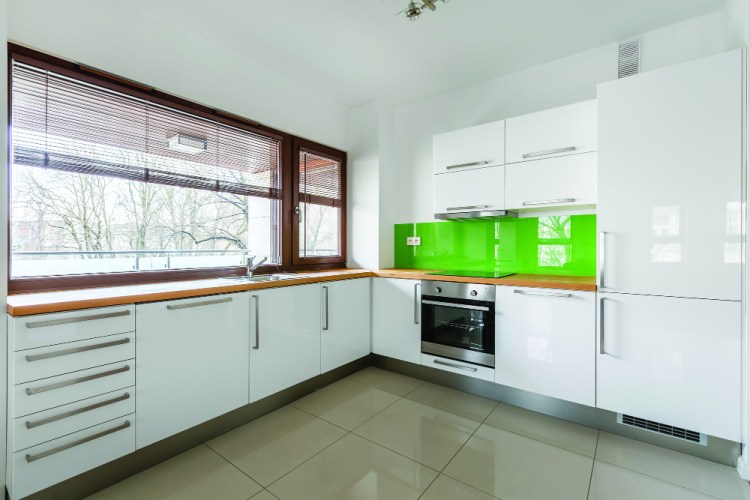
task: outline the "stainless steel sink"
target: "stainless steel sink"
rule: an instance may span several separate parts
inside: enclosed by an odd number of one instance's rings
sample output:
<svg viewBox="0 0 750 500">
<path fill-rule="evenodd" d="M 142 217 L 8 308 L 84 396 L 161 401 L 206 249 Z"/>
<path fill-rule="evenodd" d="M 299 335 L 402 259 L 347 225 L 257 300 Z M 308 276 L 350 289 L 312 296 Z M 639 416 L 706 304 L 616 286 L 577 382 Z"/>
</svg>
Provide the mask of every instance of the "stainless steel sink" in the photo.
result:
<svg viewBox="0 0 750 500">
<path fill-rule="evenodd" d="M 270 275 L 256 275 L 251 277 L 245 276 L 239 276 L 227 278 L 226 279 L 234 281 L 251 283 L 256 282 L 261 282 L 278 281 L 282 280 L 300 278 L 304 277 L 304 275 L 294 274 L 272 274 Z"/>
</svg>

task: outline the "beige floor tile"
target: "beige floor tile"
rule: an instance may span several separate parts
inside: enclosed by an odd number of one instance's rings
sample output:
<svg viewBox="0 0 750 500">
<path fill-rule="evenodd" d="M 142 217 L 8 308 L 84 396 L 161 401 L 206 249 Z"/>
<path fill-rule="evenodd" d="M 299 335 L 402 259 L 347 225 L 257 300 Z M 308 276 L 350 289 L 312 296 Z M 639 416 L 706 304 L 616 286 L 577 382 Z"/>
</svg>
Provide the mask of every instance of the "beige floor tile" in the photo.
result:
<svg viewBox="0 0 750 500">
<path fill-rule="evenodd" d="M 95 494 L 88 498 L 94 500 L 151 500 L 171 499 L 178 500 L 203 500 L 207 498 L 215 498 L 245 500 L 263 489 L 263 488 L 203 444 L 157 465 Z"/>
<path fill-rule="evenodd" d="M 267 486 L 344 435 L 346 431 L 291 406 L 286 406 L 212 440 L 206 444 L 263 486 Z"/>
<path fill-rule="evenodd" d="M 326 499 L 417 499 L 436 477 L 437 472 L 359 437 L 351 434 L 337 442 L 270 486 L 269 490 L 282 500 L 297 499 L 321 500 Z"/>
<path fill-rule="evenodd" d="M 427 405 L 406 399 L 402 399 L 356 429 L 355 433 L 434 469 L 441 470 L 477 428 L 480 423 Z"/>
<path fill-rule="evenodd" d="M 750 485 L 742 481 L 734 468 L 674 451 L 608 433 L 601 432 L 596 454 L 597 459 L 620 467 L 644 474 L 712 496 L 729 500 L 750 499 Z"/>
<path fill-rule="evenodd" d="M 420 500 L 493 500 L 495 498 L 480 491 L 445 475 L 441 474 L 427 490 Z"/>
<path fill-rule="evenodd" d="M 463 392 L 438 385 L 429 383 L 424 383 L 408 394 L 406 398 L 416 401 L 448 411 L 474 420 L 483 421 L 492 411 L 498 402 Z"/>
<path fill-rule="evenodd" d="M 503 500 L 566 500 L 570 499 L 581 500 L 586 498 L 594 459 L 576 453 L 485 424 L 480 427 L 474 435 L 444 470 L 445 474 Z"/>
<path fill-rule="evenodd" d="M 251 498 L 250 500 L 278 500 L 278 498 L 266 490 L 264 490 L 252 497 Z"/>
<path fill-rule="evenodd" d="M 344 379 L 315 392 L 293 403 L 294 406 L 348 430 L 352 430 L 399 399 L 397 395 L 349 380 Z"/>
<path fill-rule="evenodd" d="M 594 458 L 599 430 L 506 404 L 500 402 L 487 419 L 485 423 L 576 452 Z"/>
<path fill-rule="evenodd" d="M 696 500 L 708 500 L 713 498 L 677 485 L 624 469 L 596 460 L 592 478 L 588 500 Z"/>
<path fill-rule="evenodd" d="M 383 390 L 397 395 L 402 396 L 410 392 L 422 384 L 423 382 L 417 379 L 371 366 L 364 369 L 348 377 L 351 380 Z"/>
</svg>

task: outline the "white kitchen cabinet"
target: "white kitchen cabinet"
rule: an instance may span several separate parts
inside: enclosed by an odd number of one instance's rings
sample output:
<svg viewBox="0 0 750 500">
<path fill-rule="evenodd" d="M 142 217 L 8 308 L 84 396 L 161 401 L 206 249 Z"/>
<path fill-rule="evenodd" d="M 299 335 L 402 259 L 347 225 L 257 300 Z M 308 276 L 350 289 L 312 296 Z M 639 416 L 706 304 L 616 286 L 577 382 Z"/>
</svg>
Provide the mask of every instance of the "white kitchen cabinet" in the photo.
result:
<svg viewBox="0 0 750 500">
<path fill-rule="evenodd" d="M 326 282 L 321 284 L 322 311 L 321 334 L 321 371 L 326 372 L 350 362 L 368 355 L 371 351 L 370 328 L 370 278 Z"/>
<path fill-rule="evenodd" d="M 553 208 L 591 206 L 596 205 L 597 156 L 595 152 L 557 157 L 506 165 L 505 170 L 505 208 L 511 210 L 540 210 Z"/>
<path fill-rule="evenodd" d="M 414 280 L 383 278 L 374 278 L 372 292 L 372 349 L 373 353 L 417 364 L 421 364 L 421 308 L 421 290 L 420 281 Z"/>
<path fill-rule="evenodd" d="M 506 119 L 506 164 L 595 151 L 597 147 L 597 132 L 596 128 L 597 108 L 597 100 L 591 100 Z"/>
<path fill-rule="evenodd" d="M 137 334 L 136 363 L 137 447 L 140 448 L 221 415 L 248 403 L 248 373 L 250 338 L 250 315 L 249 292 L 237 293 L 142 304 L 136 306 L 136 330 Z"/>
<path fill-rule="evenodd" d="M 434 213 L 439 214 L 472 211 L 484 209 L 489 210 L 501 210 L 505 208 L 505 176 L 504 167 L 500 166 L 434 175 Z"/>
<path fill-rule="evenodd" d="M 741 441 L 741 306 L 739 302 L 631 295 L 614 293 L 599 293 L 597 375 L 597 407 L 716 436 L 734 441 Z"/>
<path fill-rule="evenodd" d="M 250 301 L 251 334 L 249 396 L 250 402 L 256 401 L 316 376 L 321 373 L 321 296 L 320 283 L 306 285 L 290 286 L 251 292 Z"/>
<path fill-rule="evenodd" d="M 508 386 L 590 406 L 595 406 L 595 324 L 596 310 L 595 293 L 589 292 L 498 286 L 496 292 L 496 327 L 495 382 Z"/>
<path fill-rule="evenodd" d="M 599 127 L 598 166 L 598 225 L 603 273 L 599 273 L 600 289 L 628 293 L 734 300 L 741 299 L 742 223 L 742 112 L 742 52 L 738 50 L 601 84 L 598 88 Z"/>
<path fill-rule="evenodd" d="M 503 165 L 505 156 L 505 121 L 498 121 L 435 135 L 433 139 L 433 165 L 435 174 L 489 166 Z"/>
</svg>

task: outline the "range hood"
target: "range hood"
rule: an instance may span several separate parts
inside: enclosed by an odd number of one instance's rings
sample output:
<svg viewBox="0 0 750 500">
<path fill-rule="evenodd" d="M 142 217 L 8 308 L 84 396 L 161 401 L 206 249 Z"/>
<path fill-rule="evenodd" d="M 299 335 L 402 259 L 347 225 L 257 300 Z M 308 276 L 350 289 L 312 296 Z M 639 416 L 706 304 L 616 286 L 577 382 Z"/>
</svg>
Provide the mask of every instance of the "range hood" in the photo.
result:
<svg viewBox="0 0 750 500">
<path fill-rule="evenodd" d="M 482 208 L 473 208 L 469 210 L 458 210 L 458 209 L 443 213 L 438 213 L 434 214 L 435 218 L 441 220 L 481 219 L 514 218 L 518 218 L 518 213 L 513 211 Z"/>
</svg>

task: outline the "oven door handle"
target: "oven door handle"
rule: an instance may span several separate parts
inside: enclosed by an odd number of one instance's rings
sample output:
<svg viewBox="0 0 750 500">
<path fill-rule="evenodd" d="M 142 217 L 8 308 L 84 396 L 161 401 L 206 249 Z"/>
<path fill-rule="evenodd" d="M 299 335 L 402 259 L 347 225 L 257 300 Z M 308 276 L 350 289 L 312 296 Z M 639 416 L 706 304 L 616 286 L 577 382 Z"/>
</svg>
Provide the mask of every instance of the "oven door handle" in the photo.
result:
<svg viewBox="0 0 750 500">
<path fill-rule="evenodd" d="M 422 304 L 447 307 L 483 311 L 489 312 L 490 308 L 486 306 L 477 306 L 465 304 L 461 304 L 445 302 L 436 301 L 428 300 L 422 300 Z"/>
</svg>

